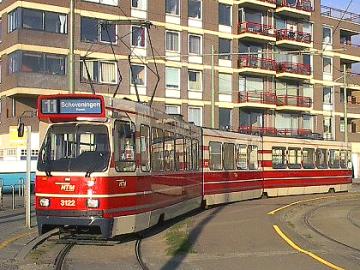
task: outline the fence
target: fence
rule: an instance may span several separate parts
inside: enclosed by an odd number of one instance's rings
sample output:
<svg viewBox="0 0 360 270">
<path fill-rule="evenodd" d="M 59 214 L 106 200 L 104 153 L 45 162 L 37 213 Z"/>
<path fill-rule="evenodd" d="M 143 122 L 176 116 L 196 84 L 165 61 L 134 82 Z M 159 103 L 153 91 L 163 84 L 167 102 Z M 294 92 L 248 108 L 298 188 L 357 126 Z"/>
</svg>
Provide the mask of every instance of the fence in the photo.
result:
<svg viewBox="0 0 360 270">
<path fill-rule="evenodd" d="M 11 190 L 11 206 L 13 210 L 16 208 L 16 198 L 17 194 L 19 197 L 24 197 L 25 191 L 25 180 L 26 179 L 22 178 L 19 179 L 17 184 L 9 185 L 5 185 L 3 179 L 0 178 L 0 208 L 3 208 L 4 206 L 4 194 L 5 190 Z M 23 199 L 23 201 L 25 207 L 25 202 Z"/>
</svg>

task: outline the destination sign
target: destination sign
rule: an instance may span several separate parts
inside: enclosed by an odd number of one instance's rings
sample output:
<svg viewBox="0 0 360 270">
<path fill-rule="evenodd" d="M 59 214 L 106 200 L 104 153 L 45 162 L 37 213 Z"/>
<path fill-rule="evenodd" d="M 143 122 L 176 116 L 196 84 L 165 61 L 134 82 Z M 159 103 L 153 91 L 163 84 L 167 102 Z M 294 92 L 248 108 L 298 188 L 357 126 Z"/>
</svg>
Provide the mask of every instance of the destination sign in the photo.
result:
<svg viewBox="0 0 360 270">
<path fill-rule="evenodd" d="M 85 98 L 77 99 L 45 99 L 41 100 L 41 112 L 44 114 L 101 114 L 102 112 L 101 100 L 93 98 L 86 99 Z"/>
</svg>

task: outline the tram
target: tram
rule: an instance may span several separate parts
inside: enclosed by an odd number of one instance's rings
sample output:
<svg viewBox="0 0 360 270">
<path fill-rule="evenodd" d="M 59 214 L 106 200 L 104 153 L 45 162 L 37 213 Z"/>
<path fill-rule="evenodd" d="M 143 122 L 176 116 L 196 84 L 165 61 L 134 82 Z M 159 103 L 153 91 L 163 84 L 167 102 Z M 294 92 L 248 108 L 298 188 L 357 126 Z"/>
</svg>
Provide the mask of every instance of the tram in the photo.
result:
<svg viewBox="0 0 360 270">
<path fill-rule="evenodd" d="M 185 121 L 179 116 L 169 115 L 140 103 L 122 99 L 106 99 L 99 95 L 66 94 L 66 95 L 40 96 L 38 100 L 38 115 L 40 122 L 40 137 L 43 143 L 39 152 L 35 186 L 37 223 L 41 234 L 55 227 L 61 227 L 93 230 L 107 239 L 118 235 L 141 231 L 162 221 L 170 219 L 200 207 L 249 199 L 258 198 L 264 195 L 273 196 L 314 193 L 333 191 L 347 191 L 352 180 L 349 149 L 343 143 L 289 138 L 258 136 L 198 127 Z"/>
</svg>

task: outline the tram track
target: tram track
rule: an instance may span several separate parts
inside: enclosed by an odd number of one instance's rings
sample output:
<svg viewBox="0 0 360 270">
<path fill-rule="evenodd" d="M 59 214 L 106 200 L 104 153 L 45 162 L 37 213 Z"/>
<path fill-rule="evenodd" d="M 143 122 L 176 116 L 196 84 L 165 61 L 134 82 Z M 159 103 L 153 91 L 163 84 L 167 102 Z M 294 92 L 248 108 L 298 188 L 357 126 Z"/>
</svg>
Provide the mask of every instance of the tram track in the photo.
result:
<svg viewBox="0 0 360 270">
<path fill-rule="evenodd" d="M 145 263 L 144 262 L 142 258 L 141 247 L 141 243 L 143 239 L 141 236 L 140 238 L 136 240 L 135 245 L 135 253 L 137 261 L 139 264 L 142 270 L 149 270 L 149 269 Z"/>
<path fill-rule="evenodd" d="M 57 270 L 62 270 L 65 260 L 66 256 L 70 253 L 71 249 L 75 246 L 75 243 L 68 243 L 70 244 L 66 244 L 63 249 L 59 252 L 55 260 L 54 269 Z"/>
</svg>

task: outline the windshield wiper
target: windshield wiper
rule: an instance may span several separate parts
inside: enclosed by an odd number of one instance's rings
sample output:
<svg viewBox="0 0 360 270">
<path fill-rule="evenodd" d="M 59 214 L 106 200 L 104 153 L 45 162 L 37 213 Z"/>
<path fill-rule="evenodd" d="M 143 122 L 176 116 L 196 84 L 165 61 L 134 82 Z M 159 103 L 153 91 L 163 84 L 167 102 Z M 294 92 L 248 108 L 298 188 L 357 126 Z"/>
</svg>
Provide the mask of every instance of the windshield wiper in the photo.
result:
<svg viewBox="0 0 360 270">
<path fill-rule="evenodd" d="M 50 142 L 48 139 L 44 147 L 45 153 L 45 170 L 44 168 L 47 177 L 51 177 L 52 176 L 51 171 L 50 160 L 50 156 L 48 152 L 48 148 L 50 144 L 49 142 Z"/>
</svg>

